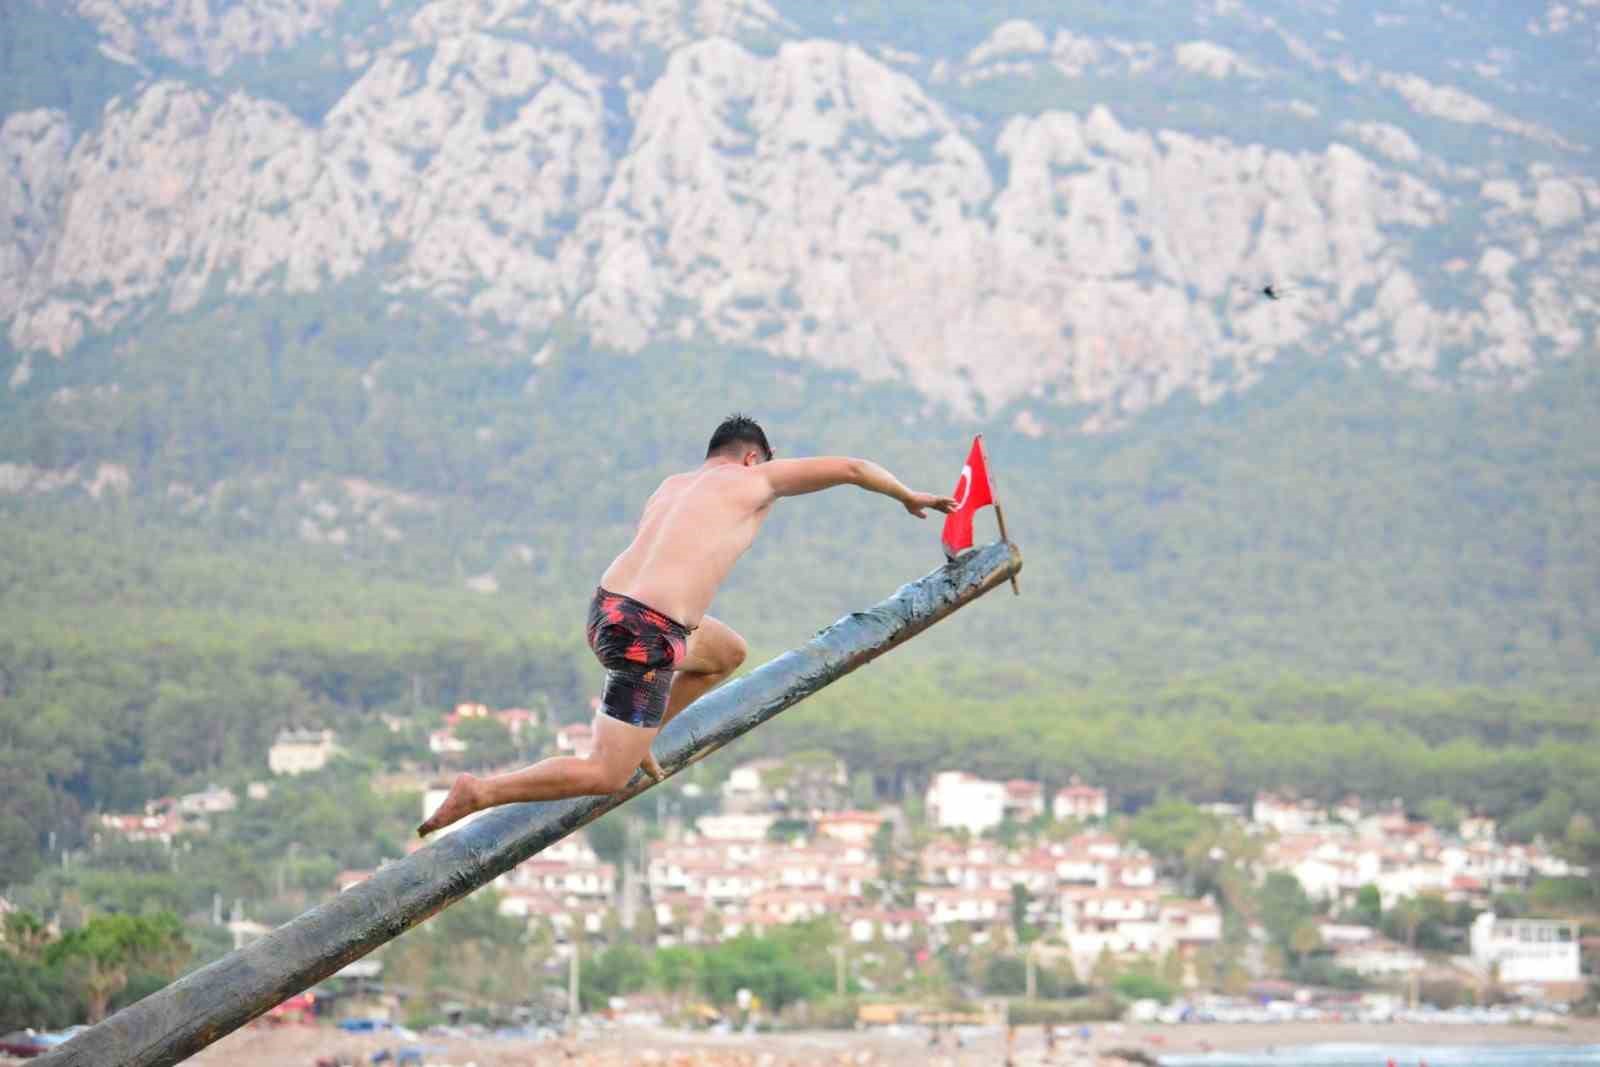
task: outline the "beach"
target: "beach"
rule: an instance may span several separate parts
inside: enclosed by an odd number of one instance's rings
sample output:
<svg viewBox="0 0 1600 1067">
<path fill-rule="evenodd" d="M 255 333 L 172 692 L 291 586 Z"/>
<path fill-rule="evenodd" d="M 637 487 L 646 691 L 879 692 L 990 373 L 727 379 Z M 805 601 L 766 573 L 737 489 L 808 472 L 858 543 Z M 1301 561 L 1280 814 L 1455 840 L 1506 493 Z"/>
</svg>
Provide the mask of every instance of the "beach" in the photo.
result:
<svg viewBox="0 0 1600 1067">
<path fill-rule="evenodd" d="M 948 1033 L 936 1047 L 925 1030 L 910 1027 L 900 1031 L 815 1031 L 745 1035 L 644 1028 L 586 1031 L 578 1037 L 534 1042 L 521 1039 L 421 1035 L 404 1040 L 392 1034 L 349 1034 L 328 1026 L 269 1026 L 256 1024 L 232 1035 L 187 1061 L 208 1067 L 316 1067 L 318 1060 L 367 1064 L 382 1050 L 417 1049 L 427 1065 L 502 1067 L 551 1064 L 566 1067 L 912 1067 L 990 1067 L 1007 1062 L 1007 1035 L 995 1028 L 969 1030 L 959 1048 Z M 1019 1027 L 1010 1052 L 1017 1067 L 1046 1064 L 1110 1066 L 1134 1061 L 1113 1057 L 1116 1052 L 1136 1052 L 1158 1063 L 1370 1063 L 1381 1067 L 1392 1057 L 1399 1067 L 1415 1067 L 1433 1049 L 1438 1063 L 1472 1063 L 1461 1050 L 1484 1049 L 1483 1061 L 1535 1064 L 1600 1063 L 1600 1020 L 1573 1020 L 1561 1026 L 1277 1023 L 1265 1024 L 1105 1024 L 1090 1026 L 1087 1040 L 1064 1028 L 1058 1030 L 1053 1054 L 1040 1027 Z M 1332 1060 L 1307 1050 L 1346 1049 Z"/>
</svg>

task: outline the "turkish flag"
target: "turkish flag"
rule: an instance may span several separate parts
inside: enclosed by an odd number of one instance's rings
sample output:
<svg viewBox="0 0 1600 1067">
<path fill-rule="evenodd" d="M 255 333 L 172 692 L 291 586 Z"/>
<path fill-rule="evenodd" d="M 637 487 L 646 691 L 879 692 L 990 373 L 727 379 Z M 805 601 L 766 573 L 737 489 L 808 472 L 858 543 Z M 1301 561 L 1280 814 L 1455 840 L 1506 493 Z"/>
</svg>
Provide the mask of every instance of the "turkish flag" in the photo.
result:
<svg viewBox="0 0 1600 1067">
<path fill-rule="evenodd" d="M 977 509 L 994 504 L 993 492 L 988 473 L 980 435 L 976 436 L 952 494 L 958 503 L 956 509 L 947 515 L 941 539 L 947 556 L 953 558 L 959 553 L 973 546 L 973 518 Z"/>
</svg>

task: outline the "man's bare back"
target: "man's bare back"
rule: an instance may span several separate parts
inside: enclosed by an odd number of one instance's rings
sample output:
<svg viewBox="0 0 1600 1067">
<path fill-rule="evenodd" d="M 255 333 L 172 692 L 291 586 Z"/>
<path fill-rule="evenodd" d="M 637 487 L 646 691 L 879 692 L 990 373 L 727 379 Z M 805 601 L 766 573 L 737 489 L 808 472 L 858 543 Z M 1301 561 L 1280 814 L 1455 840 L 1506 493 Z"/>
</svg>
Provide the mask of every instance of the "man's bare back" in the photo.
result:
<svg viewBox="0 0 1600 1067">
<path fill-rule="evenodd" d="M 708 462 L 703 467 L 666 478 L 646 503 L 635 538 L 604 572 L 599 583 L 603 588 L 639 600 L 691 628 L 698 626 L 732 567 L 752 543 L 776 498 L 760 468 L 729 461 Z"/>
<path fill-rule="evenodd" d="M 649 749 L 656 734 L 677 712 L 731 675 L 745 659 L 745 644 L 739 635 L 707 613 L 718 588 L 751 544 L 776 500 L 847 484 L 892 497 L 919 519 L 930 509 L 948 513 L 955 505 L 954 498 L 909 490 L 879 464 L 844 456 L 774 460 L 763 431 L 752 421 L 736 415 L 719 426 L 700 468 L 666 478 L 646 503 L 634 540 L 605 570 L 590 611 L 589 642 L 608 674 L 601 709 L 594 717 L 594 748 L 587 757 L 554 757 L 522 770 L 483 779 L 459 774 L 444 803 L 417 830 L 424 835 L 485 808 L 507 803 L 613 793 L 625 787 L 639 766 L 658 781 L 662 775 Z"/>
</svg>

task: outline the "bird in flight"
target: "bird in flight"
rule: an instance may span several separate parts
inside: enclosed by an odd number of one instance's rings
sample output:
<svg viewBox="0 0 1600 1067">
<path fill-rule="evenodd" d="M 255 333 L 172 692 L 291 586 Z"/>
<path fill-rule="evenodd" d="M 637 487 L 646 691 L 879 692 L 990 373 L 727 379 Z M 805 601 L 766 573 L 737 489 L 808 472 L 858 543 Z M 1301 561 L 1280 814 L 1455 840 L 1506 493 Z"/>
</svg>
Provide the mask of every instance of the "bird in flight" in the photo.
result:
<svg viewBox="0 0 1600 1067">
<path fill-rule="evenodd" d="M 1248 291 L 1264 296 L 1270 300 L 1277 301 L 1289 292 L 1279 287 L 1274 283 L 1268 283 L 1258 288 L 1249 286 L 1243 287 Z"/>
</svg>

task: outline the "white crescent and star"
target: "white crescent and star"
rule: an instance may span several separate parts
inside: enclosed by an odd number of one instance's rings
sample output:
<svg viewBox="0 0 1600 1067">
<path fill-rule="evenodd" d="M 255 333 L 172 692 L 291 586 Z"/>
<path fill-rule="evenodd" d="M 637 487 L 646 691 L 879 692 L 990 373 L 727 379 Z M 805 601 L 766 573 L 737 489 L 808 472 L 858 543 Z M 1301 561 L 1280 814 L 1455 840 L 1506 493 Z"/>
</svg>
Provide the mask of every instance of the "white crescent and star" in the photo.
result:
<svg viewBox="0 0 1600 1067">
<path fill-rule="evenodd" d="M 952 494 L 956 500 L 956 509 L 959 510 L 965 506 L 967 496 L 971 487 L 971 470 L 970 465 L 963 465 L 957 484 L 955 492 Z"/>
</svg>

